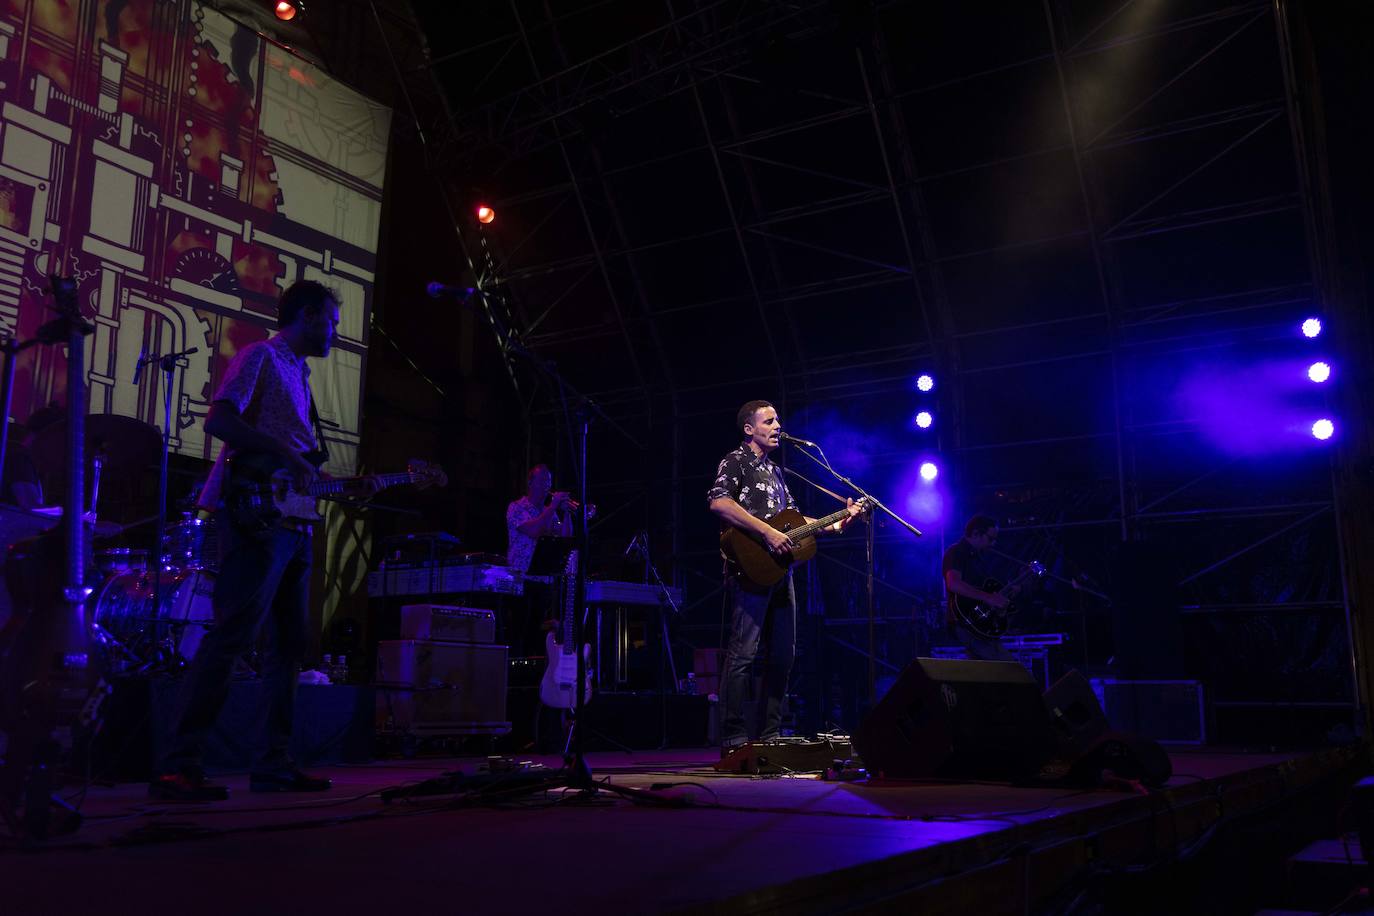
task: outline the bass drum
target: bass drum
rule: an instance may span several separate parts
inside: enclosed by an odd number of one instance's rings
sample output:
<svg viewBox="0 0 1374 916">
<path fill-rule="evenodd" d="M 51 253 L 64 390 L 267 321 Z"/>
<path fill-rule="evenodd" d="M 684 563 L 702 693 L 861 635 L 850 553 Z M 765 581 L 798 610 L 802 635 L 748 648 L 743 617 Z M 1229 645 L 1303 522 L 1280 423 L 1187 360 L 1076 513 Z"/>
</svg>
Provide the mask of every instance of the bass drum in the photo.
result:
<svg viewBox="0 0 1374 916">
<path fill-rule="evenodd" d="M 118 574 L 109 579 L 101 590 L 96 607 L 96 623 L 122 647 L 111 652 L 111 664 L 115 669 L 148 670 L 161 666 L 179 668 L 192 659 L 207 631 L 214 623 L 212 600 L 215 577 L 205 570 L 162 571 L 159 585 L 158 608 L 154 609 L 154 583 L 152 574 L 135 571 Z"/>
</svg>

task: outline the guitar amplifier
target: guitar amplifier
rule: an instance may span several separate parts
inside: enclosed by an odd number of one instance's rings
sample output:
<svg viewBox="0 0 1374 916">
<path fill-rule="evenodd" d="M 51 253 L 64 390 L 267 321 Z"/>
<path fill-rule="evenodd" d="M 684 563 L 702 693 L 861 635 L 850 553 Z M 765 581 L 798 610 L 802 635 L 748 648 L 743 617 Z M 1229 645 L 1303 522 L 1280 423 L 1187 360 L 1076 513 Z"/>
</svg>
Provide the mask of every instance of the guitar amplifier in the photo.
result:
<svg viewBox="0 0 1374 916">
<path fill-rule="evenodd" d="M 498 704 L 475 702 L 472 696 L 453 689 L 421 689 L 393 687 L 376 689 L 376 730 L 381 733 L 407 733 L 418 736 L 463 735 L 503 735 L 511 732 L 511 723 L 506 718 L 504 691 Z"/>
<path fill-rule="evenodd" d="M 490 610 L 453 606 L 426 604 L 414 604 L 401 607 L 400 636 L 403 640 L 425 640 L 462 643 L 479 643 L 487 644 L 495 642 L 495 613 Z"/>
<path fill-rule="evenodd" d="M 460 733 L 463 726 L 481 727 L 479 733 L 492 733 L 491 728 L 506 721 L 507 665 L 507 646 L 469 643 L 449 643 L 420 640 L 386 640 L 379 642 L 377 657 L 378 721 L 390 720 L 395 728 L 403 730 Z"/>
<path fill-rule="evenodd" d="M 477 690 L 483 683 L 504 695 L 507 665 L 507 647 L 503 645 L 440 642 L 429 640 L 383 640 L 378 643 L 376 677 L 377 685 L 421 688 L 458 687 L 471 691 Z"/>
</svg>

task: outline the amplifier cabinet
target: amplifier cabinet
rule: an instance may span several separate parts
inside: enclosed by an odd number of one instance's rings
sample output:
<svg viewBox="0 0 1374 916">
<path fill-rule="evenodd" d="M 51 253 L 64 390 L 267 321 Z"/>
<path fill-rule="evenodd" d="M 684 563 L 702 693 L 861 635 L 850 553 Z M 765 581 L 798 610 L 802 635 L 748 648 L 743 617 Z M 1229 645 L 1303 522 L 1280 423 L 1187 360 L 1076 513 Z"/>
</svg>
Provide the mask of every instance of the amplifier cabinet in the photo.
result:
<svg viewBox="0 0 1374 916">
<path fill-rule="evenodd" d="M 395 640 L 379 642 L 377 670 L 379 722 L 391 721 L 396 729 L 408 731 L 452 731 L 460 725 L 479 727 L 483 730 L 506 722 L 507 668 L 507 646 L 466 643 L 445 643 L 417 640 Z"/>
<path fill-rule="evenodd" d="M 495 615 L 492 610 L 433 604 L 413 604 L 401 606 L 400 635 L 403 640 L 425 640 L 464 643 L 480 643 L 489 644 L 495 642 Z"/>
<path fill-rule="evenodd" d="M 503 735 L 511 732 L 511 723 L 506 718 L 504 694 L 498 707 L 474 704 L 472 697 L 450 688 L 420 689 L 396 687 L 378 687 L 376 691 L 376 728 L 379 733 L 440 736 L 447 735 Z"/>
<path fill-rule="evenodd" d="M 473 691 L 483 687 L 505 693 L 508 648 L 503 645 L 468 643 L 451 643 L 428 640 L 382 640 L 378 644 L 376 683 L 380 685 L 420 688 L 455 687 Z"/>
</svg>

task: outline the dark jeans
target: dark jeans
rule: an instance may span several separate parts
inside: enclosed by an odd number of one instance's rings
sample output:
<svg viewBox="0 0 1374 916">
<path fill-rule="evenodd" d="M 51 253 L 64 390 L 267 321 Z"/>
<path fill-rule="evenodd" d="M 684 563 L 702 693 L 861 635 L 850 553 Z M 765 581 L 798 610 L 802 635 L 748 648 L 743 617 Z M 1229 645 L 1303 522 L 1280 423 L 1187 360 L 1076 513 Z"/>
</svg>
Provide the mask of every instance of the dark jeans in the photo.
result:
<svg viewBox="0 0 1374 916">
<path fill-rule="evenodd" d="M 971 659 L 982 660 L 1015 661 L 1014 657 L 1002 644 L 1000 640 L 983 637 L 963 626 L 956 623 L 950 623 L 946 625 L 949 633 L 965 647 Z"/>
<path fill-rule="evenodd" d="M 299 668 L 307 647 L 311 534 L 279 526 L 265 532 L 239 533 L 222 517 L 217 526 L 221 541 L 222 565 L 216 580 L 213 601 L 216 622 L 203 639 L 181 684 L 170 744 L 158 768 L 163 774 L 199 767 L 203 740 L 214 724 L 226 697 L 234 661 L 254 648 L 260 632 L 266 624 L 265 650 L 260 673 L 265 695 L 259 718 L 259 741 L 253 764 L 254 773 L 291 767 L 288 748 L 292 732 L 295 697 Z"/>
<path fill-rule="evenodd" d="M 722 743 L 728 745 L 742 743 L 750 735 L 743 716 L 744 700 L 749 688 L 751 667 L 759 651 L 761 642 L 766 646 L 760 738 L 773 738 L 779 734 L 783 703 L 795 654 L 796 612 L 792 577 L 789 573 L 783 580 L 768 590 L 752 590 L 741 585 L 735 576 L 726 577 L 726 595 L 732 609 L 730 631 L 724 665 L 724 691 L 725 715 L 722 730 Z"/>
</svg>

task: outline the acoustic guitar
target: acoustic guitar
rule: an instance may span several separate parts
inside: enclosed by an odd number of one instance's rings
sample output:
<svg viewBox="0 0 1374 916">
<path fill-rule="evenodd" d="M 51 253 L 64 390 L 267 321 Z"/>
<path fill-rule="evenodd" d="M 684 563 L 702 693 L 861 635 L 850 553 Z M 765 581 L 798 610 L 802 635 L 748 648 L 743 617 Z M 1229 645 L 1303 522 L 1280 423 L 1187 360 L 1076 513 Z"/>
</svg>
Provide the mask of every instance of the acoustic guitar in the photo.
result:
<svg viewBox="0 0 1374 916">
<path fill-rule="evenodd" d="M 780 555 L 772 554 L 761 537 L 732 526 L 722 533 L 720 541 L 722 552 L 736 564 L 742 576 L 755 586 L 762 588 L 770 587 L 780 581 L 791 568 L 813 558 L 817 550 L 815 536 L 818 531 L 849 516 L 849 509 L 845 508 L 809 523 L 798 510 L 786 509 L 766 521 L 773 528 L 787 534 L 792 546 L 788 553 Z M 871 510 L 871 502 L 865 497 L 856 504 L 865 512 Z"/>
</svg>

